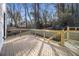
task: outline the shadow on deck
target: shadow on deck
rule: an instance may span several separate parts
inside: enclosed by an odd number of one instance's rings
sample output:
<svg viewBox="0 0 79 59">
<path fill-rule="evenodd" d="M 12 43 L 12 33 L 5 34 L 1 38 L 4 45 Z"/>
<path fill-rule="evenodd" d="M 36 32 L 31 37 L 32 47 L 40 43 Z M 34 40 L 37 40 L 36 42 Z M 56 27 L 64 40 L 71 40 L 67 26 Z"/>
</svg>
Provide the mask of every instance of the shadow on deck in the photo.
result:
<svg viewBox="0 0 79 59">
<path fill-rule="evenodd" d="M 79 45 L 77 46 L 73 45 L 73 43 L 65 42 L 65 46 L 63 46 L 63 47 L 55 43 L 51 44 L 52 43 L 44 42 L 46 41 L 42 38 L 32 35 L 24 35 L 26 36 L 18 37 L 11 39 L 5 41 L 2 49 L 0 55 L 3 56 L 61 56 L 59 55 L 66 56 L 79 56 L 79 47 L 78 49 Z M 72 40 L 70 41 L 72 42 Z"/>
</svg>

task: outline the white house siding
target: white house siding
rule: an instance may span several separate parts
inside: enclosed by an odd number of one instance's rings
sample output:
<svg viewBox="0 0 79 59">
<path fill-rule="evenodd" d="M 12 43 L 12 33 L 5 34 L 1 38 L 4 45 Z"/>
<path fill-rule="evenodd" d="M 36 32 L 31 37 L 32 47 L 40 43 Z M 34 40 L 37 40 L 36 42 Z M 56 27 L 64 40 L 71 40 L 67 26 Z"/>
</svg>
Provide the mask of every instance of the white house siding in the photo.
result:
<svg viewBox="0 0 79 59">
<path fill-rule="evenodd" d="M 3 17 L 2 6 L 4 4 L 0 3 L 0 52 L 3 44 L 4 39 L 3 38 L 3 33 L 4 35 L 3 30 Z"/>
</svg>

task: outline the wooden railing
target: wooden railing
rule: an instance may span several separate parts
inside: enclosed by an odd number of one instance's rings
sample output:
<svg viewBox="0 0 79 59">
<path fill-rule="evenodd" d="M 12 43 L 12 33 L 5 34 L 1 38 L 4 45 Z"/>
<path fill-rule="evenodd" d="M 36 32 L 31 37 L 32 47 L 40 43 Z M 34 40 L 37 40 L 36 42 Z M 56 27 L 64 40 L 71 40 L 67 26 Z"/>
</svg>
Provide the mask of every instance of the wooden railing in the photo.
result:
<svg viewBox="0 0 79 59">
<path fill-rule="evenodd" d="M 53 35 L 48 38 L 48 40 L 50 40 L 55 36 L 59 34 L 61 37 L 60 43 L 63 47 L 64 45 L 65 39 L 64 41 L 65 37 L 64 33 L 67 33 L 67 40 L 69 40 L 69 32 L 79 32 L 79 30 L 76 29 L 79 29 L 79 27 L 67 27 L 67 30 L 51 30 L 39 29 L 9 29 L 9 31 L 20 31 L 20 33 L 23 31 L 30 31 L 30 32 L 35 34 L 36 36 L 38 32 L 39 35 L 41 31 L 41 35 L 45 38 L 46 36 L 46 32 L 49 32 L 54 33 L 56 34 L 51 34 Z M 72 28 L 74 28 L 74 30 L 69 30 Z"/>
<path fill-rule="evenodd" d="M 64 32 L 67 32 L 67 40 L 71 39 L 69 38 L 70 36 L 69 37 L 69 32 L 78 32 L 79 34 L 79 27 L 67 27 L 67 31 Z"/>
<path fill-rule="evenodd" d="M 66 27 L 70 30 L 75 30 L 75 31 L 79 30 L 79 27 Z"/>
</svg>

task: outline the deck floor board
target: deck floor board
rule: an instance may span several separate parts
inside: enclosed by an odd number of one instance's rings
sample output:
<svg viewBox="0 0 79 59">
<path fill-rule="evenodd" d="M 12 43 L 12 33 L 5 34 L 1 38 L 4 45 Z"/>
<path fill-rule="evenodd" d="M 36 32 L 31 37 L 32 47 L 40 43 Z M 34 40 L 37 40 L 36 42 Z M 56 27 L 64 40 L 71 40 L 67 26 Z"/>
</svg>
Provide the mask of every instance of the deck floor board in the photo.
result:
<svg viewBox="0 0 79 59">
<path fill-rule="evenodd" d="M 43 38 L 37 37 L 33 35 L 25 35 L 27 36 L 22 36 L 18 38 L 8 39 L 10 40 L 5 40 L 5 41 L 0 54 L 2 56 L 79 56 L 79 47 L 78 49 L 79 45 L 77 45 L 79 42 L 78 40 L 77 42 L 77 44 L 75 40 L 72 40 L 65 42 L 65 46 L 56 45 L 58 44 L 56 43 L 51 44 L 49 43 L 45 43 Z"/>
</svg>

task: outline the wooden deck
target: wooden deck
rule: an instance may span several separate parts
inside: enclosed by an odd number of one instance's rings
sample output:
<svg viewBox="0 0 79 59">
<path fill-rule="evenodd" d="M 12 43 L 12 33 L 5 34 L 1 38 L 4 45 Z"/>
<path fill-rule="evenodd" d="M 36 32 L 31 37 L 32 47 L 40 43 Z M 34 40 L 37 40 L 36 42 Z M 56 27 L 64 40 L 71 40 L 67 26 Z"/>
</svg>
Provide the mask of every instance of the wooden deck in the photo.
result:
<svg viewBox="0 0 79 59">
<path fill-rule="evenodd" d="M 69 40 L 65 42 L 65 46 L 61 46 L 54 42 L 49 41 L 51 42 L 48 43 L 45 39 L 44 41 L 44 38 L 39 37 L 32 35 L 24 35 L 26 36 L 16 37 L 12 39 L 5 40 L 3 47 L 0 54 L 2 56 L 79 56 L 79 41 L 71 40 Z"/>
</svg>

